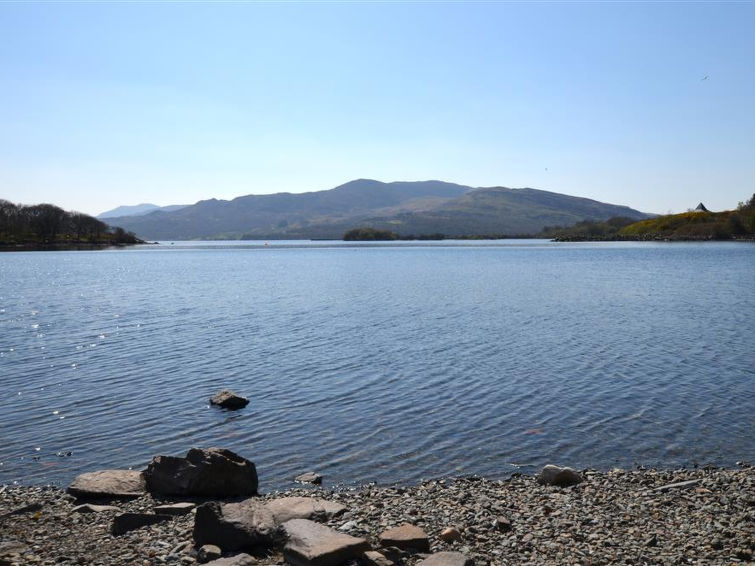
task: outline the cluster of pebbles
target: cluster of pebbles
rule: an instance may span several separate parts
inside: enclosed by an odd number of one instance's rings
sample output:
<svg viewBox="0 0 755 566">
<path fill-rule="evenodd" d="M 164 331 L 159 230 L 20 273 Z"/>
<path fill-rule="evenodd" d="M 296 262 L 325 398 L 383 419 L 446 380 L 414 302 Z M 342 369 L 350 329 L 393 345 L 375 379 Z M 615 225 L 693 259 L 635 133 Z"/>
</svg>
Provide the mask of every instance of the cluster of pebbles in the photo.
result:
<svg viewBox="0 0 755 566">
<path fill-rule="evenodd" d="M 738 469 L 653 470 L 581 471 L 584 482 L 568 487 L 541 484 L 533 477 L 516 475 L 500 482 L 474 477 L 426 481 L 416 486 L 302 487 L 258 496 L 262 501 L 291 496 L 315 497 L 340 503 L 348 510 L 328 520 L 327 526 L 346 534 L 367 539 L 372 548 L 383 553 L 361 559 L 372 566 L 415 565 L 432 553 L 456 550 L 473 560 L 476 565 L 553 564 L 587 565 L 610 564 L 727 564 L 752 563 L 755 550 L 755 483 L 752 466 L 742 464 Z M 0 488 L 0 565 L 53 564 L 87 564 L 111 566 L 126 564 L 193 564 L 206 561 L 193 542 L 194 513 L 190 512 L 116 536 L 112 534 L 114 517 L 125 512 L 152 513 L 156 506 L 178 501 L 147 494 L 133 500 L 98 502 L 116 507 L 112 509 L 78 508 L 76 499 L 57 487 L 8 487 Z M 380 537 L 387 530 L 409 523 L 425 532 L 429 548 L 418 551 L 385 549 Z M 253 558 L 261 566 L 285 563 L 280 549 Z M 183 502 L 198 503 L 202 500 L 182 498 Z"/>
</svg>

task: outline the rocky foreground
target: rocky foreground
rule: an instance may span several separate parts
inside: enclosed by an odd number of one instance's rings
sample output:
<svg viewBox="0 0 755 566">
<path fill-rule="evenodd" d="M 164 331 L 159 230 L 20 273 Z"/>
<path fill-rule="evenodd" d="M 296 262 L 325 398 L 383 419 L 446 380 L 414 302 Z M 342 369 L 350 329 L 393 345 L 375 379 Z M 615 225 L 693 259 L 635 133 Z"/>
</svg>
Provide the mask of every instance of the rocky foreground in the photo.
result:
<svg viewBox="0 0 755 566">
<path fill-rule="evenodd" d="M 288 522 L 291 537 L 308 538 L 313 528 L 359 542 L 345 563 L 375 566 L 405 565 L 564 564 L 725 564 L 752 563 L 755 546 L 755 482 L 751 465 L 734 469 L 581 471 L 584 482 L 567 487 L 540 484 L 534 477 L 519 476 L 498 482 L 475 477 L 429 481 L 412 487 L 300 488 L 248 498 L 234 498 L 223 506 L 198 497 L 170 497 L 147 493 L 130 500 L 97 501 L 81 508 L 82 501 L 56 487 L 0 487 L 0 564 L 86 564 L 109 565 L 134 564 L 284 564 L 333 564 L 334 553 L 308 557 L 282 550 L 286 541 L 261 547 L 229 550 L 212 545 L 200 546 L 195 539 L 214 535 L 198 534 L 194 524 L 201 517 L 223 509 L 231 527 L 240 527 L 230 510 L 252 505 L 258 525 L 265 522 L 264 512 L 301 517 L 302 501 L 291 497 L 318 498 L 309 517 L 325 526 L 300 518 Z M 144 515 L 155 515 L 154 523 L 138 527 Z"/>
</svg>

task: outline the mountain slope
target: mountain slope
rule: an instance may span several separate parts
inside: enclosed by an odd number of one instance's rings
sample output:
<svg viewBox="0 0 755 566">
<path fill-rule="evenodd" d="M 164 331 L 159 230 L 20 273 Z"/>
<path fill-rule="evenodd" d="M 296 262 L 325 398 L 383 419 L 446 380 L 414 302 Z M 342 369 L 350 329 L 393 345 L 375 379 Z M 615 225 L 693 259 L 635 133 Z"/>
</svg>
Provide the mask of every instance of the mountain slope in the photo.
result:
<svg viewBox="0 0 755 566">
<path fill-rule="evenodd" d="M 360 178 L 330 190 L 299 194 L 248 195 L 229 201 L 210 199 L 173 212 L 157 211 L 141 216 L 109 219 L 142 237 L 152 239 L 245 238 L 340 238 L 346 230 L 359 226 L 369 226 L 381 229 L 388 229 L 403 235 L 441 233 L 452 236 L 478 234 L 531 234 L 539 232 L 546 225 L 570 225 L 584 219 L 603 220 L 615 216 L 624 216 L 639 220 L 649 216 L 630 208 L 602 203 L 592 200 L 532 189 L 484 188 L 479 189 L 437 181 L 384 183 Z"/>
<path fill-rule="evenodd" d="M 137 216 L 160 210 L 168 212 L 183 208 L 188 205 L 171 205 L 162 207 L 149 203 L 144 203 L 136 205 L 129 205 L 119 206 L 111 210 L 106 211 L 98 215 L 97 218 L 102 219 L 115 218 L 127 216 Z"/>
</svg>

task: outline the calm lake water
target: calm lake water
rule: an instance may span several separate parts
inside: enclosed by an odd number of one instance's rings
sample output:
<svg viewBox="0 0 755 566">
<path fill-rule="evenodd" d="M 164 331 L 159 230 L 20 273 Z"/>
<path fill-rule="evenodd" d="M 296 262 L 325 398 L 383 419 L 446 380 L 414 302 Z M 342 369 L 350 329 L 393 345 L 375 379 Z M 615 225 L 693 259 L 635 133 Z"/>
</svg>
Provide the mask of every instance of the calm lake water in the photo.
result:
<svg viewBox="0 0 755 566">
<path fill-rule="evenodd" d="M 222 446 L 255 461 L 263 489 L 285 487 L 297 473 L 314 470 L 324 474 L 326 483 L 411 482 L 430 477 L 476 474 L 499 478 L 516 471 L 531 472 L 550 462 L 578 467 L 732 465 L 755 456 L 755 245 L 730 243 L 679 244 L 645 243 L 563 244 L 531 241 L 414 243 L 354 246 L 336 242 L 180 243 L 123 250 L 0 254 L 0 483 L 68 483 L 76 473 L 111 467 L 144 467 L 155 454 L 183 454 L 192 446 Z M 235 413 L 208 406 L 208 397 L 225 386 L 251 398 L 250 406 Z"/>
</svg>

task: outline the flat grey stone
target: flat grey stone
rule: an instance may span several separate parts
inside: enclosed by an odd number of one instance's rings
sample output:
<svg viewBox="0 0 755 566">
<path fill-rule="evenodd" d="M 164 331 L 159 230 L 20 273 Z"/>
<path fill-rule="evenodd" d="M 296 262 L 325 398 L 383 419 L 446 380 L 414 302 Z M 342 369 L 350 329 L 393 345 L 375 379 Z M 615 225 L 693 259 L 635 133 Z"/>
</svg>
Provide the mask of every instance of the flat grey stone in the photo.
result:
<svg viewBox="0 0 755 566">
<path fill-rule="evenodd" d="M 358 538 L 336 531 L 318 523 L 304 519 L 295 519 L 285 522 L 283 526 L 288 536 L 288 541 L 284 548 L 284 559 L 293 566 L 337 566 L 351 559 L 357 558 L 364 552 L 370 550 L 368 542 L 362 538 Z"/>
<path fill-rule="evenodd" d="M 385 531 L 379 536 L 381 546 L 388 547 L 395 547 L 401 549 L 410 549 L 422 552 L 428 552 L 430 548 L 428 535 L 419 527 L 409 524 L 405 524 Z"/>
<path fill-rule="evenodd" d="M 474 561 L 469 557 L 459 552 L 438 552 L 417 563 L 417 566 L 474 566 Z"/>
<path fill-rule="evenodd" d="M 177 515 L 185 515 L 191 512 L 196 507 L 196 503 L 186 502 L 182 502 L 178 503 L 156 506 L 154 508 L 154 512 L 158 514 Z"/>
<path fill-rule="evenodd" d="M 566 487 L 582 483 L 584 480 L 580 474 L 571 468 L 567 467 L 561 467 L 549 464 L 545 466 L 537 477 L 537 481 L 541 484 L 548 485 L 552 485 L 562 487 Z"/>
<path fill-rule="evenodd" d="M 141 513 L 122 513 L 114 518 L 111 531 L 113 535 L 117 536 L 136 529 L 146 526 L 173 519 L 173 516 Z"/>
<path fill-rule="evenodd" d="M 324 522 L 329 520 L 342 514 L 346 511 L 346 507 L 338 503 L 316 498 L 302 497 L 283 497 L 266 502 L 267 509 L 272 513 L 276 522 L 281 524 L 293 519 L 307 519 L 320 522 Z"/>
<path fill-rule="evenodd" d="M 120 511 L 120 508 L 116 506 L 104 505 L 99 505 L 91 504 L 87 503 L 87 504 L 78 505 L 72 509 L 72 512 L 87 513 L 97 513 L 111 511 Z"/>
<path fill-rule="evenodd" d="M 76 497 L 87 498 L 136 498 L 146 494 L 145 479 L 142 472 L 130 470 L 103 470 L 81 474 L 75 478 L 68 488 L 68 493 Z"/>
<path fill-rule="evenodd" d="M 207 566 L 251 566 L 257 564 L 257 560 L 250 555 L 242 553 L 229 557 L 220 558 L 207 563 Z"/>
</svg>

